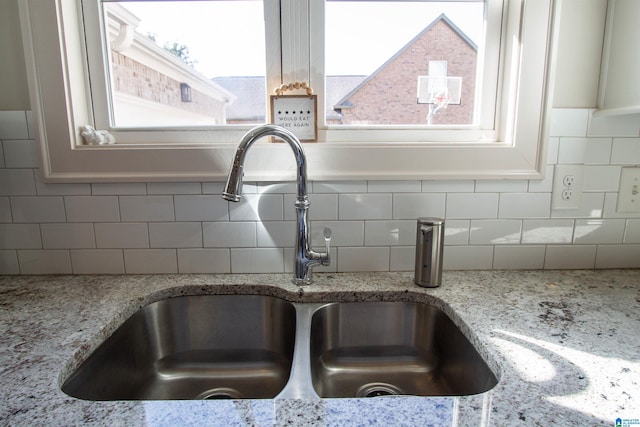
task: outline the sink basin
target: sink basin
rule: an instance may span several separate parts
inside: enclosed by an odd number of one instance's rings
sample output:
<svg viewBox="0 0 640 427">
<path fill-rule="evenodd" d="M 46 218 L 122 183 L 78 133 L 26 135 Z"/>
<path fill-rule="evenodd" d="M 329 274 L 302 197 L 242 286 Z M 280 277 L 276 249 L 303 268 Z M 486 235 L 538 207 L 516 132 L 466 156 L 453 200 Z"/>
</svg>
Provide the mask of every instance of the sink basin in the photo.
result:
<svg viewBox="0 0 640 427">
<path fill-rule="evenodd" d="M 389 395 L 454 396 L 478 394 L 489 390 L 497 384 L 496 377 L 468 339 L 444 312 L 432 305 L 409 302 L 291 303 L 275 297 L 252 295 L 201 295 L 175 297 L 152 303 L 136 312 L 95 350 L 62 385 L 62 390 L 70 396 L 87 400 L 256 399 L 262 398 L 299 399 L 370 397 Z"/>
<path fill-rule="evenodd" d="M 228 398 L 271 398 L 276 396 L 287 384 L 292 364 L 296 325 L 296 311 L 294 305 L 275 297 L 248 295 L 208 295 L 175 297 L 156 302 L 142 308 L 126 321 L 90 355 L 62 386 L 62 390 L 70 396 L 90 400 L 203 399 Z"/>
<path fill-rule="evenodd" d="M 489 390 L 497 384 L 497 379 L 473 346 L 446 314 L 439 309 L 430 305 L 410 302 L 360 302 L 356 303 L 332 303 L 319 308 L 312 316 L 310 335 L 310 353 L 313 387 L 318 395 L 325 398 L 356 397 L 369 397 L 387 395 L 456 396 L 478 394 Z"/>
</svg>

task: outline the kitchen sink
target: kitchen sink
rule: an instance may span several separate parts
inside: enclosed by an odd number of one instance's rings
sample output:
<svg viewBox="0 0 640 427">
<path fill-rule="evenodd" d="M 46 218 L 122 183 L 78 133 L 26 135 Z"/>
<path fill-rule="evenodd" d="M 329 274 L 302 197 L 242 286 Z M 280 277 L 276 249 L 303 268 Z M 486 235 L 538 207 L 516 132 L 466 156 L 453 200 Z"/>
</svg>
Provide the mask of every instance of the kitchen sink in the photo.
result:
<svg viewBox="0 0 640 427">
<path fill-rule="evenodd" d="M 371 397 L 389 395 L 453 396 L 477 394 L 490 390 L 497 384 L 497 379 L 470 342 L 444 312 L 430 305 L 410 302 L 360 302 L 356 303 L 336 303 L 323 306 L 312 316 L 310 348 L 313 387 L 318 395 L 325 398 L 348 397 Z"/>
<path fill-rule="evenodd" d="M 62 390 L 70 396 L 88 400 L 224 399 L 273 398 L 284 399 L 370 397 L 391 395 L 454 396 L 478 394 L 489 390 L 497 384 L 497 378 L 464 334 L 443 311 L 429 304 L 414 302 L 291 303 L 275 297 L 252 295 L 202 295 L 174 297 L 152 303 L 133 314 L 85 360 L 63 384 Z"/>
<path fill-rule="evenodd" d="M 288 381 L 293 357 L 296 316 L 294 306 L 286 301 L 269 296 L 235 295 L 208 295 L 169 298 L 144 307 L 127 320 L 105 341 L 87 359 L 61 387 L 64 392 L 74 397 L 91 400 L 219 399 L 226 398 L 272 398 L 282 390 Z"/>
</svg>

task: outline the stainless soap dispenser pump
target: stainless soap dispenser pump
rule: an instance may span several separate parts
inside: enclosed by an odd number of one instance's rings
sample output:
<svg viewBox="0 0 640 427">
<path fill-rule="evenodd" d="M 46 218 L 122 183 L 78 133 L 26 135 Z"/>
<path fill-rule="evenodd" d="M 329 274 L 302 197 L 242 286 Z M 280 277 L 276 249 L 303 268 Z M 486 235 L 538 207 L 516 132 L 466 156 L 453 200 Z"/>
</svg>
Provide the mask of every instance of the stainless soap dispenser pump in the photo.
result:
<svg viewBox="0 0 640 427">
<path fill-rule="evenodd" d="M 444 219 L 436 218 L 422 217 L 417 219 L 416 247 L 415 260 L 415 283 L 422 287 L 438 287 L 441 283 L 443 257 L 444 235 Z"/>
</svg>

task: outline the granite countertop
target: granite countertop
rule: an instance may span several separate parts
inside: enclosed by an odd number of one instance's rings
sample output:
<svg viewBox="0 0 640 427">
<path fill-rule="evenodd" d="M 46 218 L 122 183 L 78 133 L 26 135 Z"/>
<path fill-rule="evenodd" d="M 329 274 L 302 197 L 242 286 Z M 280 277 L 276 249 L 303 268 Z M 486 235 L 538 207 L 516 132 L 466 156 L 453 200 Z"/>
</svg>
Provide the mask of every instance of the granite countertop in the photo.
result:
<svg viewBox="0 0 640 427">
<path fill-rule="evenodd" d="M 427 290 L 413 285 L 411 273 L 316 274 L 316 283 L 303 289 L 290 284 L 289 275 L 276 274 L 252 275 L 48 276 L 0 277 L 0 369 L 1 387 L 0 425 L 204 425 L 223 426 L 324 425 L 328 426 L 355 425 L 459 425 L 612 426 L 619 417 L 629 425 L 640 419 L 640 270 L 500 271 L 444 272 L 442 287 Z M 261 293 L 301 302 L 380 300 L 416 300 L 438 305 L 460 326 L 499 377 L 499 384 L 486 394 L 464 397 L 381 397 L 364 399 L 148 401 L 89 402 L 69 397 L 60 390 L 60 384 L 77 365 L 124 320 L 143 305 L 169 296 L 216 293 L 234 294 Z"/>
</svg>

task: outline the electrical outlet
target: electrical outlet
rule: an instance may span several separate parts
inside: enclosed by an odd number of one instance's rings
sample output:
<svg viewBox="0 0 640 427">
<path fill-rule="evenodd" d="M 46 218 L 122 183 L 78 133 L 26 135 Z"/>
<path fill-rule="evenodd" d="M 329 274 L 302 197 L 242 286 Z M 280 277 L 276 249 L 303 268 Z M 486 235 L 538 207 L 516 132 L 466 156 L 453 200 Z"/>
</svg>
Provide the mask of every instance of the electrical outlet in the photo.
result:
<svg viewBox="0 0 640 427">
<path fill-rule="evenodd" d="M 580 205 L 583 182 L 583 165 L 555 165 L 552 199 L 552 209 L 578 209 Z"/>
<path fill-rule="evenodd" d="M 622 167 L 617 206 L 617 212 L 640 212 L 640 167 Z"/>
</svg>

